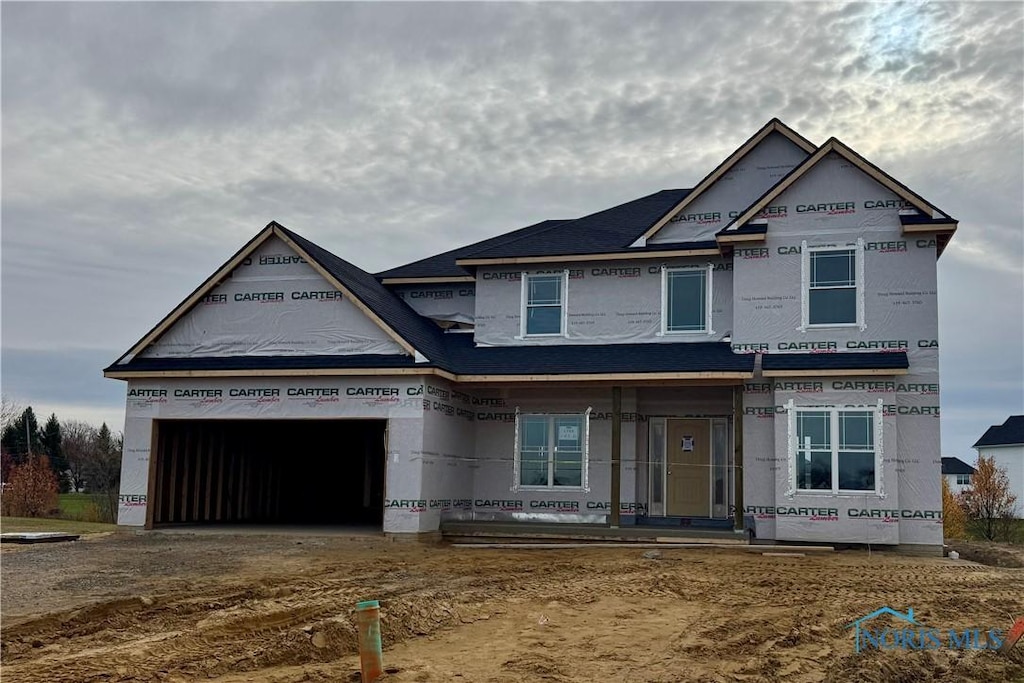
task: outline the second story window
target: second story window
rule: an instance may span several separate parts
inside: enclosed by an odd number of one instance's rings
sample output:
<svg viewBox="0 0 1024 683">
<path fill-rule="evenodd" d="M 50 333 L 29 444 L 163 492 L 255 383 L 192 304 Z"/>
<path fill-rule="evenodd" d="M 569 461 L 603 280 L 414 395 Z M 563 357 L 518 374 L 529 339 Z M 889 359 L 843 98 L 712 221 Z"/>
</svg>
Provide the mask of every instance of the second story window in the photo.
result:
<svg viewBox="0 0 1024 683">
<path fill-rule="evenodd" d="M 803 261 L 804 281 L 802 330 L 808 327 L 859 326 L 864 329 L 863 310 L 863 257 L 861 243 L 858 239 L 858 244 L 841 247 L 803 247 L 804 257 Z"/>
<path fill-rule="evenodd" d="M 557 336 L 563 334 L 565 277 L 561 274 L 545 274 L 541 275 L 523 275 L 524 289 L 523 336 Z"/>
<path fill-rule="evenodd" d="M 662 316 L 662 334 L 685 333 L 710 333 L 711 326 L 710 313 L 711 308 L 710 267 L 692 267 L 688 268 L 663 268 Z"/>
</svg>

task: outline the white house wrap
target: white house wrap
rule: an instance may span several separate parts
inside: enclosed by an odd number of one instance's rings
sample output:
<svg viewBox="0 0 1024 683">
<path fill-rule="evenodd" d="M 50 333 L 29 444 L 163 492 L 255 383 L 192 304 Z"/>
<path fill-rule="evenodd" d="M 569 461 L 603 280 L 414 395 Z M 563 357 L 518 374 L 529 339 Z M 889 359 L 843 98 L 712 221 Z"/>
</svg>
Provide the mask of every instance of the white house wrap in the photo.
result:
<svg viewBox="0 0 1024 683">
<path fill-rule="evenodd" d="M 571 221 L 549 221 L 372 276 L 276 223 L 271 223 L 104 373 L 128 381 L 119 524 L 138 526 L 232 523 L 368 524 L 394 534 L 436 533 L 444 524 L 613 524 L 744 532 L 764 541 L 898 545 L 937 553 L 942 543 L 936 262 L 958 223 L 833 138 L 818 147 L 774 119 L 690 190 L 666 190 Z"/>
</svg>

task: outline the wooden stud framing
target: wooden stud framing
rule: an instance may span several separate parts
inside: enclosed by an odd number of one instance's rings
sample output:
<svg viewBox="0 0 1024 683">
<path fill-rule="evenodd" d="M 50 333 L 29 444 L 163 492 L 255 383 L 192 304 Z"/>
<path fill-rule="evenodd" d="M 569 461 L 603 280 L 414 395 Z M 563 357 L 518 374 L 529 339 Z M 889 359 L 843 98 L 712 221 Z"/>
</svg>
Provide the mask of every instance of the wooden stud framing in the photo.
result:
<svg viewBox="0 0 1024 683">
<path fill-rule="evenodd" d="M 176 522 L 176 502 L 177 466 L 180 438 L 178 430 L 175 430 L 173 438 L 173 445 L 171 451 L 171 457 L 169 477 L 168 506 L 168 514 L 167 519 L 160 521 Z"/>
<path fill-rule="evenodd" d="M 159 489 L 157 487 L 157 469 L 159 462 L 159 455 L 162 451 L 160 425 L 159 420 L 153 420 L 151 431 L 149 463 L 147 481 L 147 507 L 144 528 L 148 530 L 153 530 L 155 512 L 159 507 L 161 498 Z"/>
</svg>

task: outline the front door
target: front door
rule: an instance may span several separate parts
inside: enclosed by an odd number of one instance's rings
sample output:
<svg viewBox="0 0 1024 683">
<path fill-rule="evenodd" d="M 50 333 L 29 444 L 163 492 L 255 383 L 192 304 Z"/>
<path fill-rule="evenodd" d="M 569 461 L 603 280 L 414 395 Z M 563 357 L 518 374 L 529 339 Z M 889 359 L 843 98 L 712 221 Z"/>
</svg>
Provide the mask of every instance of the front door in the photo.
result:
<svg viewBox="0 0 1024 683">
<path fill-rule="evenodd" d="M 710 517 L 711 448 L 710 439 L 710 421 L 701 419 L 668 419 L 667 423 L 666 514 L 672 516 Z"/>
</svg>

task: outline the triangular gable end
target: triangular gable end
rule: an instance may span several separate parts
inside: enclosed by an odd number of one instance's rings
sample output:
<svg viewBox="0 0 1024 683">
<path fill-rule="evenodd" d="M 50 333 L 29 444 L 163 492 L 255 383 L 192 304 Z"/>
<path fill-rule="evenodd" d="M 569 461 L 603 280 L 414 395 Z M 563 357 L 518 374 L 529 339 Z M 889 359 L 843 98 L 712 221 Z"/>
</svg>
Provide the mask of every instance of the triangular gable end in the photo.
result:
<svg viewBox="0 0 1024 683">
<path fill-rule="evenodd" d="M 204 309 L 213 311 L 221 304 L 247 305 L 255 316 L 273 320 L 269 307 L 286 302 L 298 306 L 309 303 L 319 306 L 345 307 L 346 321 L 354 322 L 355 334 L 343 339 L 336 338 L 338 330 L 321 325 L 312 332 L 313 340 L 298 340 L 303 349 L 296 349 L 295 355 L 319 354 L 330 355 L 346 355 L 352 353 L 400 353 L 417 356 L 416 349 L 287 235 L 276 221 L 271 223 L 247 243 L 130 349 L 113 364 L 122 365 L 141 355 L 180 356 L 184 354 L 171 350 L 176 347 L 185 351 L 184 355 L 207 356 L 246 355 L 290 355 L 287 342 L 282 346 L 267 345 L 261 349 L 232 349 L 231 343 L 219 347 L 208 339 L 201 348 L 190 350 L 188 338 L 199 339 L 209 330 L 196 330 L 180 339 L 173 339 L 171 330 L 178 332 L 194 322 L 211 322 L 208 314 L 200 321 Z M 299 269 L 280 282 L 289 282 L 288 291 L 260 292 L 244 292 L 253 286 L 242 286 L 243 278 L 233 278 L 233 274 L 252 266 L 254 256 L 259 262 L 261 253 L 268 250 L 287 254 L 263 254 L 263 262 L 279 264 L 286 269 Z M 363 340 L 370 342 L 369 350 L 344 350 L 345 346 Z M 312 294 L 304 293 L 303 283 L 311 286 L 315 278 L 320 286 L 306 287 Z M 295 310 L 282 311 L 282 318 L 294 317 Z M 341 314 L 333 308 L 329 311 L 336 317 Z M 326 349 L 317 349 L 317 344 L 327 344 Z M 293 322 L 289 321 L 281 326 L 287 329 Z M 161 343 L 170 337 L 170 344 Z M 265 286 L 255 289 L 272 289 Z"/>
<path fill-rule="evenodd" d="M 768 142 L 789 151 L 779 165 L 787 172 L 795 167 L 816 149 L 815 145 L 778 119 L 773 118 L 696 185 L 693 190 L 630 246 L 636 247 L 645 246 L 652 242 L 667 242 L 690 241 L 701 239 L 713 239 L 713 235 L 731 219 L 728 212 L 741 210 L 753 197 L 749 195 L 739 201 L 739 206 L 730 206 L 723 212 L 720 206 L 705 212 L 709 214 L 709 220 L 701 222 L 700 216 L 694 216 L 694 221 L 700 225 L 689 226 L 689 232 L 672 231 L 678 216 L 687 215 L 687 208 L 696 209 L 701 202 L 701 198 L 709 195 L 712 188 L 758 149 L 762 150 Z M 762 187 L 756 188 L 752 192 L 764 191 L 770 187 L 771 180 L 767 179 Z M 680 235 L 686 235 L 686 239 L 680 239 Z"/>
<path fill-rule="evenodd" d="M 834 137 L 825 143 L 813 154 L 743 211 L 719 233 L 719 241 L 729 241 L 730 233 L 738 233 L 750 222 L 760 217 L 763 211 L 798 181 L 833 153 L 844 159 L 879 184 L 901 199 L 927 219 L 941 224 L 943 230 L 951 231 L 956 229 L 956 221 L 949 216 Z"/>
</svg>

